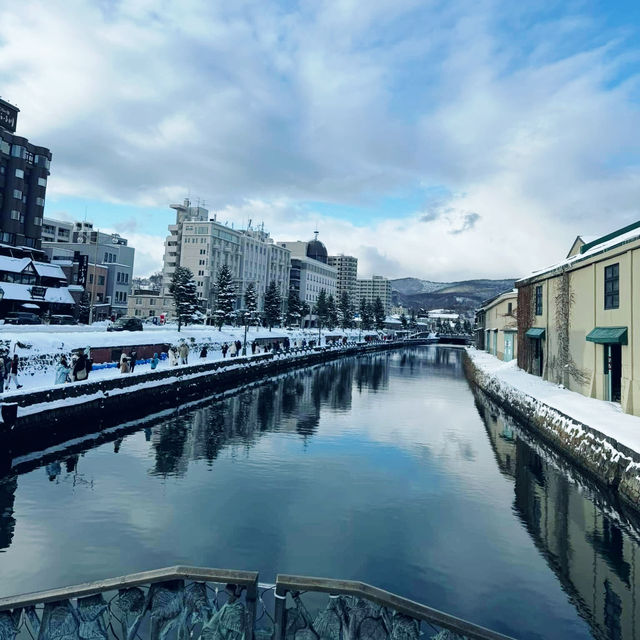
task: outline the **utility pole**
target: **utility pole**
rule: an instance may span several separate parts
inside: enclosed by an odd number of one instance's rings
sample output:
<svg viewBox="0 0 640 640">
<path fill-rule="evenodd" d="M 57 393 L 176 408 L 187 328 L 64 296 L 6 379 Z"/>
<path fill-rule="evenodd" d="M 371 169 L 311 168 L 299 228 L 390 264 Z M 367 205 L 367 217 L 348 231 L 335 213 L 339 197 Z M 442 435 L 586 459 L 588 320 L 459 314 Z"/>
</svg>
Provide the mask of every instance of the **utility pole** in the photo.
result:
<svg viewBox="0 0 640 640">
<path fill-rule="evenodd" d="M 89 325 L 91 325 L 93 321 L 93 314 L 95 295 L 95 290 L 97 278 L 97 264 L 98 250 L 99 230 L 97 230 L 96 235 L 96 245 L 94 255 L 94 266 L 92 288 L 90 302 L 89 321 Z"/>
</svg>

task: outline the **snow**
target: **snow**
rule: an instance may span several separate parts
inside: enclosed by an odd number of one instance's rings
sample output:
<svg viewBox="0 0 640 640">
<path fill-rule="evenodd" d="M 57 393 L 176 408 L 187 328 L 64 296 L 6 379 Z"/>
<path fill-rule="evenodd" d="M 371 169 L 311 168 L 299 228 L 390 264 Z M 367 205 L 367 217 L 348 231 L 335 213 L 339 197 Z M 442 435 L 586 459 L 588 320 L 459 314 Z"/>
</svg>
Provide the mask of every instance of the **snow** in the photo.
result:
<svg viewBox="0 0 640 640">
<path fill-rule="evenodd" d="M 30 292 L 32 285 L 3 282 L 2 287 L 4 291 L 4 298 L 8 300 L 15 300 L 30 301 L 34 300 Z M 44 302 L 68 304 L 76 304 L 67 287 L 46 287 Z M 37 298 L 35 302 L 39 301 Z"/>
<path fill-rule="evenodd" d="M 504 362 L 486 352 L 468 348 L 467 353 L 477 368 L 497 382 L 505 395 L 515 393 L 521 396 L 532 398 L 546 406 L 560 412 L 614 440 L 640 454 L 640 418 L 624 413 L 619 404 L 591 398 L 569 390 L 562 386 L 528 373 L 517 367 L 516 361 Z M 605 441 L 601 444 L 607 449 L 612 446 Z M 568 429 L 579 430 L 579 426 L 569 426 Z"/>
</svg>

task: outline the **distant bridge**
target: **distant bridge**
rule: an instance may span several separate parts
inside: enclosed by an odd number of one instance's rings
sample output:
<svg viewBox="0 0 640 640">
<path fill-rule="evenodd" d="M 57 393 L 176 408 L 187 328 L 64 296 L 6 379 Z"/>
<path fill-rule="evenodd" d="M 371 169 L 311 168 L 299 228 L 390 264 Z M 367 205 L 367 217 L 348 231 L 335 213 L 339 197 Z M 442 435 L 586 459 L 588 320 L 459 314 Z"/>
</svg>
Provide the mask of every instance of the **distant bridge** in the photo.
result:
<svg viewBox="0 0 640 640">
<path fill-rule="evenodd" d="M 473 335 L 461 333 L 456 334 L 438 333 L 423 331 L 420 332 L 417 332 L 408 336 L 408 338 L 414 338 L 427 339 L 433 344 L 442 344 L 465 345 L 471 344 L 473 340 Z"/>
</svg>

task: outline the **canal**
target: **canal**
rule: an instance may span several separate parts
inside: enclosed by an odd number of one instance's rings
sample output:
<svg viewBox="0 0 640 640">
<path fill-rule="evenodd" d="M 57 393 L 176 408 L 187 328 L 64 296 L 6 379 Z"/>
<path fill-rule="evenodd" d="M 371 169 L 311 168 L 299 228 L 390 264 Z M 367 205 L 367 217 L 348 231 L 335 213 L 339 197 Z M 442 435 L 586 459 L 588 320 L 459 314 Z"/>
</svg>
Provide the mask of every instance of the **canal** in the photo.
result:
<svg viewBox="0 0 640 640">
<path fill-rule="evenodd" d="M 78 442 L 45 458 L 17 461 L 12 474 L 0 480 L 0 597 L 176 564 L 258 570 L 262 581 L 272 581 L 277 572 L 362 580 L 518 638 L 640 638 L 639 529 L 608 497 L 470 387 L 463 374 L 461 349 L 430 346 L 349 359 L 291 373 L 241 391 L 135 423 L 128 423 L 95 441 Z"/>
</svg>

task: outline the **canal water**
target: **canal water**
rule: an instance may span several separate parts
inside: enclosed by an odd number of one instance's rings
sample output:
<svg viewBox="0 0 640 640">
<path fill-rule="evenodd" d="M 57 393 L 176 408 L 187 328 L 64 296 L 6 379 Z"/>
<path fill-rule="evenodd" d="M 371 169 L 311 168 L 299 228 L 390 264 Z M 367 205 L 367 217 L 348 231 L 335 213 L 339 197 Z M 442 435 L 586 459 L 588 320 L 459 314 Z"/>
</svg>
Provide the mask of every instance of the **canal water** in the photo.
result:
<svg viewBox="0 0 640 640">
<path fill-rule="evenodd" d="M 19 460 L 13 474 L 0 481 L 0 596 L 4 596 L 177 564 L 258 570 L 262 581 L 272 582 L 277 572 L 362 580 L 519 638 L 640 638 L 639 537 L 637 526 L 622 515 L 611 500 L 470 387 L 463 374 L 461 350 L 432 346 L 349 359 L 291 373 L 233 394 L 121 428 L 100 440 L 76 444 L 42 460 Z"/>
</svg>

